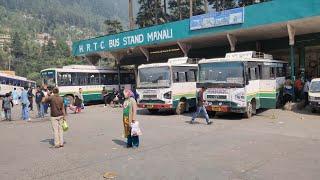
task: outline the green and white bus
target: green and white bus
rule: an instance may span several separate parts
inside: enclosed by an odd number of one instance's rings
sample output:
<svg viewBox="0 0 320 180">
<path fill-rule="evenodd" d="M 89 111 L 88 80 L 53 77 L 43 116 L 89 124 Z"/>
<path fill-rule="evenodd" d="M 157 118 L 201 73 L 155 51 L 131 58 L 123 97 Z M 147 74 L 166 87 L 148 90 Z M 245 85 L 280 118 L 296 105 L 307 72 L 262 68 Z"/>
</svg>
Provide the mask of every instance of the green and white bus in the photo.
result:
<svg viewBox="0 0 320 180">
<path fill-rule="evenodd" d="M 270 55 L 258 53 L 254 51 L 247 51 L 249 52 L 227 53 L 225 58 L 208 59 L 204 59 L 199 62 L 199 76 L 197 84 L 197 88 L 205 87 L 208 89 L 204 94 L 204 99 L 207 101 L 206 108 L 212 115 L 216 112 L 228 112 L 243 113 L 248 118 L 255 114 L 257 109 L 262 108 L 275 108 L 281 105 L 282 97 L 282 89 L 287 73 L 287 63 L 282 61 L 274 60 L 272 56 Z"/>
<path fill-rule="evenodd" d="M 177 58 L 169 59 L 167 63 L 158 63 L 142 65 L 138 66 L 137 93 L 139 94 L 138 105 L 141 108 L 145 108 L 149 110 L 149 112 L 154 113 L 158 112 L 161 109 L 169 109 L 176 110 L 177 114 L 180 114 L 189 109 L 196 106 L 196 78 L 198 66 L 194 63 L 188 63 L 193 60 L 186 57 Z"/>
<path fill-rule="evenodd" d="M 109 68 L 103 68 L 95 66 L 85 65 L 71 65 L 69 66 L 65 66 L 62 68 L 51 68 L 43 70 L 41 72 L 42 83 L 49 87 L 59 87 L 60 95 L 68 97 L 72 102 L 74 95 L 78 93 L 80 87 L 83 91 L 84 102 L 87 103 L 93 101 L 101 101 L 102 99 L 101 93 L 104 86 L 107 91 L 119 90 L 119 84 L 118 71 L 114 69 Z M 135 76 L 134 72 L 124 70 L 120 70 L 120 84 L 121 88 L 127 88 L 131 89 L 135 82 Z"/>
<path fill-rule="evenodd" d="M 22 77 L 0 72 L 0 96 L 4 96 L 7 93 L 12 92 L 15 87 L 20 95 L 22 89 L 25 87 L 30 87 L 35 88 L 37 82 L 26 79 L 28 78 Z"/>
</svg>

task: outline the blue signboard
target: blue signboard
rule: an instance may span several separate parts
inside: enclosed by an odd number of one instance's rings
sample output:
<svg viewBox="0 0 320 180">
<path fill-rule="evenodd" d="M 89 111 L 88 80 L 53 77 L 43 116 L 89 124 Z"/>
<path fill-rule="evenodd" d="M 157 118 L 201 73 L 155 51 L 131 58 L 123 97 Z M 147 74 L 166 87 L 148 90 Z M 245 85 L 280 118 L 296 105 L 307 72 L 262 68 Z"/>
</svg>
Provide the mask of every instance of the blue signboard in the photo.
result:
<svg viewBox="0 0 320 180">
<path fill-rule="evenodd" d="M 203 15 L 194 16 L 190 18 L 190 30 L 195 30 L 209 28 L 221 26 L 223 26 L 235 24 L 239 24 L 244 22 L 244 9 L 242 6 L 241 8 L 237 8 L 223 11 L 217 12 L 208 13 Z"/>
</svg>

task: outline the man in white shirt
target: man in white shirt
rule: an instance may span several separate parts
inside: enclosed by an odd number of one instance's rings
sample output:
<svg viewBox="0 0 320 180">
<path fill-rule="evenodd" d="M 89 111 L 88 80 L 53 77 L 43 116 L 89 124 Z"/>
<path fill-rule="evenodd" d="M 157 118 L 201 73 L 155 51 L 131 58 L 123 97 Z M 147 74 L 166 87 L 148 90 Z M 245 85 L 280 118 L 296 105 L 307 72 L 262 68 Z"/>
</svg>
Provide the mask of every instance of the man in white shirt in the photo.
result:
<svg viewBox="0 0 320 180">
<path fill-rule="evenodd" d="M 305 81 L 304 88 L 303 87 L 304 94 L 305 104 L 303 105 L 307 106 L 309 104 L 308 95 L 309 90 L 311 81 L 312 78 L 306 78 L 306 83 Z"/>
</svg>

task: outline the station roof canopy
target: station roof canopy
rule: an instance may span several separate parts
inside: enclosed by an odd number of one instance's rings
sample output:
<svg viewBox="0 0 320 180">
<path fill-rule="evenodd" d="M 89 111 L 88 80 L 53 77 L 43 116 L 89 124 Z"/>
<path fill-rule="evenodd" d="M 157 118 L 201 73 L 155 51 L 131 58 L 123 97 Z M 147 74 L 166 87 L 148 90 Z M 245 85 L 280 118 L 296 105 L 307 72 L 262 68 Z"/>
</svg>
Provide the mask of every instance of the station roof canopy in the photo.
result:
<svg viewBox="0 0 320 180">
<path fill-rule="evenodd" d="M 191 17 L 193 18 L 150 27 L 123 32 L 118 34 L 102 36 L 90 39 L 82 40 L 73 43 L 72 52 L 74 56 L 82 56 L 91 57 L 98 56 L 103 57 L 112 56 L 120 60 L 125 64 L 139 64 L 138 59 L 145 59 L 142 61 L 147 61 L 159 58 L 164 54 L 169 52 L 175 56 L 187 56 L 189 49 L 198 49 L 216 46 L 230 45 L 231 46 L 237 43 L 285 37 L 289 36 L 290 32 L 297 35 L 316 33 L 320 32 L 320 0 L 273 0 L 270 1 L 220 13 L 214 13 Z M 216 21 L 209 27 L 205 27 L 209 22 L 205 20 L 210 16 L 217 20 L 220 18 L 223 22 L 217 22 L 221 25 L 213 25 Z M 235 16 L 238 18 L 236 23 L 231 23 Z M 204 22 L 203 27 L 199 27 L 199 21 Z"/>
</svg>

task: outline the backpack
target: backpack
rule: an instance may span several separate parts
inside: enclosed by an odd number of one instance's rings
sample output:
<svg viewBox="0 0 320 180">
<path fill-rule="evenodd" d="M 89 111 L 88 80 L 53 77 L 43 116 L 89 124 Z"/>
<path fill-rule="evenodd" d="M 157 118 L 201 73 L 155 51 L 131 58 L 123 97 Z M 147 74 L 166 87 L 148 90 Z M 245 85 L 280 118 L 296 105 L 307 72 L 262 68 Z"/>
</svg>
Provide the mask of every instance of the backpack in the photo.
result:
<svg viewBox="0 0 320 180">
<path fill-rule="evenodd" d="M 11 102 L 10 98 L 6 97 L 3 99 L 3 108 L 6 110 L 11 109 L 11 103 L 10 100 Z"/>
</svg>

